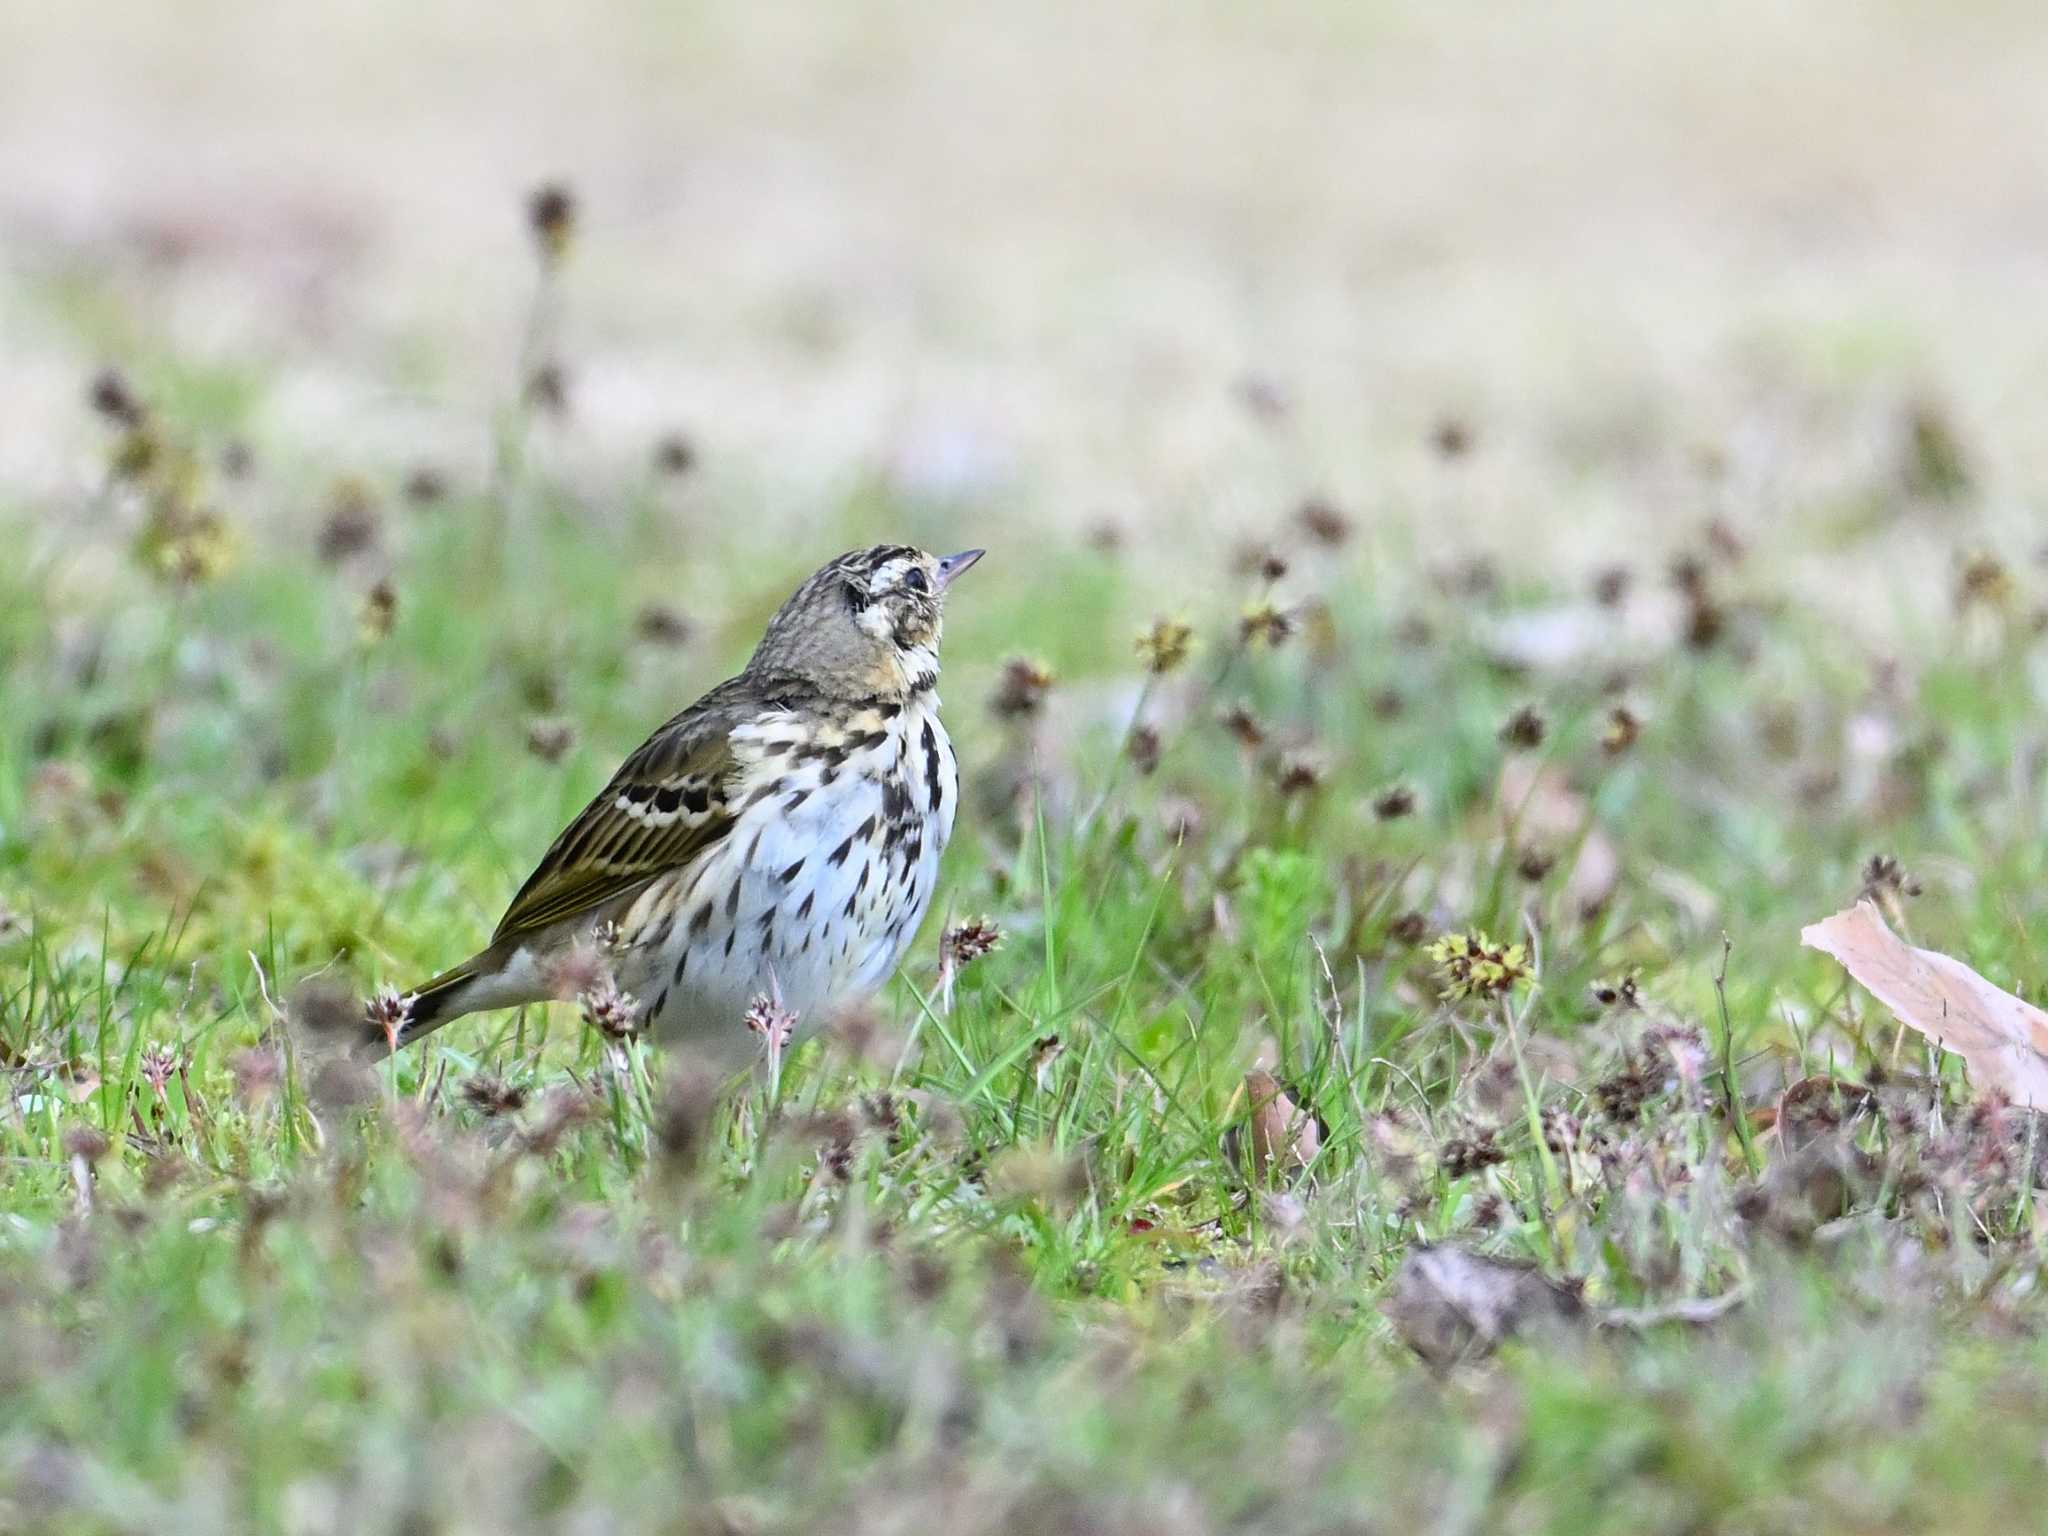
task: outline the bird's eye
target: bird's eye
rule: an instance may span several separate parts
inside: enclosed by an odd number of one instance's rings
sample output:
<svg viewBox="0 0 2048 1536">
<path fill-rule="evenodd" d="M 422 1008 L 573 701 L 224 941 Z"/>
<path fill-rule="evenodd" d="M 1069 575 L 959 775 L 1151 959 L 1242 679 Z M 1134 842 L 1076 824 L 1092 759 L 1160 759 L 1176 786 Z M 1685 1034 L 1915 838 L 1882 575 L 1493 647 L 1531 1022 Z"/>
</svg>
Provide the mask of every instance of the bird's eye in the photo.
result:
<svg viewBox="0 0 2048 1536">
<path fill-rule="evenodd" d="M 920 568 L 912 568 L 905 577 L 905 584 L 911 591 L 921 594 L 929 593 L 929 583 L 925 572 Z"/>
</svg>

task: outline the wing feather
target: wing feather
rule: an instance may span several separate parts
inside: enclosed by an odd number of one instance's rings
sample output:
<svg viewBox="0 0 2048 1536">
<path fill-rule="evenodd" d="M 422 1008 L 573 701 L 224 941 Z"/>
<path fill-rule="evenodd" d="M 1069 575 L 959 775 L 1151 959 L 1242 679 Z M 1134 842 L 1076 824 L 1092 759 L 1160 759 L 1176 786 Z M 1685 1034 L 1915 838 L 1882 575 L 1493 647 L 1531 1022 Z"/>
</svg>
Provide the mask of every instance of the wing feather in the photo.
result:
<svg viewBox="0 0 2048 1536">
<path fill-rule="evenodd" d="M 493 944 L 517 938 L 592 909 L 690 861 L 729 830 L 737 810 L 732 791 L 737 765 L 731 742 L 732 731 L 757 713 L 739 679 L 722 685 L 655 731 L 624 763 L 591 803 L 563 830 L 508 907 L 493 937 Z"/>
</svg>

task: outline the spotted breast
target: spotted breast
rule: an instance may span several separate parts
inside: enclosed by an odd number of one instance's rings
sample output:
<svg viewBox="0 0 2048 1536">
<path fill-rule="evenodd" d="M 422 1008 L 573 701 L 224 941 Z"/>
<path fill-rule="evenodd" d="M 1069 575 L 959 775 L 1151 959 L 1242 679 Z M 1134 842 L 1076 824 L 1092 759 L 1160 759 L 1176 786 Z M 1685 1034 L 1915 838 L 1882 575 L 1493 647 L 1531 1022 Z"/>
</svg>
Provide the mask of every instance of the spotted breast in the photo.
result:
<svg viewBox="0 0 2048 1536">
<path fill-rule="evenodd" d="M 759 1045 L 734 1026 L 754 998 L 774 995 L 797 1019 L 798 1037 L 815 1029 L 832 1001 L 871 990 L 888 978 L 927 913 L 958 803 L 958 767 L 933 694 L 903 704 L 885 703 L 821 722 L 792 713 L 771 713 L 732 732 L 736 769 L 729 798 L 740 808 L 724 838 L 698 862 L 656 881 L 626 909 L 617 930 L 635 939 L 615 961 L 620 983 L 645 1003 L 647 1028 L 733 1060 Z"/>
</svg>

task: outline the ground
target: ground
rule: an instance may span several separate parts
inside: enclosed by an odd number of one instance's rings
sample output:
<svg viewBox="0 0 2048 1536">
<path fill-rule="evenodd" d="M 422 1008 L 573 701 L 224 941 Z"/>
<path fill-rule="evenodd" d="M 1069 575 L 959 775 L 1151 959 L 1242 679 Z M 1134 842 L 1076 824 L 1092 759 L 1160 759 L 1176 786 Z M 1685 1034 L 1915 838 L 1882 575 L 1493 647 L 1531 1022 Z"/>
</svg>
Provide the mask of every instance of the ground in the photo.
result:
<svg viewBox="0 0 2048 1536">
<path fill-rule="evenodd" d="M 2042 990 L 2045 572 L 2027 521 L 2042 492 L 2033 84 L 2048 38 L 2022 7 L 1735 9 L 1725 36 L 1590 2 L 1495 26 L 1404 6 L 951 18 L 891 6 L 802 22 L 771 7 L 635 14 L 567 33 L 535 9 L 371 8 L 325 24 L 235 7 L 4 20 L 1 516 L 15 548 L 0 595 L 0 1526 L 39 1531 L 1992 1531 L 2027 1525 L 2046 1484 L 2037 1127 L 1798 942 L 1802 926 L 1868 896 L 1897 928 L 2027 997 Z M 934 919 L 887 993 L 723 1097 L 685 1061 L 562 1004 L 462 1022 L 369 1071 L 336 1049 L 375 987 L 413 982 L 475 949 L 546 842 L 648 729 L 735 668 L 786 591 L 838 549 L 880 538 L 991 548 L 950 611 L 943 692 L 969 784 Z M 536 228 L 530 193 L 555 179 L 571 196 Z"/>
</svg>

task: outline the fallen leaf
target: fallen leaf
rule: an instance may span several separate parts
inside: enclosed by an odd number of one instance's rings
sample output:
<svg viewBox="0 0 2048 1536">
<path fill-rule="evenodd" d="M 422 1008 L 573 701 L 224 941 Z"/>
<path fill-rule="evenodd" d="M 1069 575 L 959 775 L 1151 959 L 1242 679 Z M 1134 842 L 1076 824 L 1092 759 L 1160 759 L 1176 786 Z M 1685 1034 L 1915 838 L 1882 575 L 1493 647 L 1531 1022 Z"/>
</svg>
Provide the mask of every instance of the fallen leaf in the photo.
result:
<svg viewBox="0 0 2048 1536">
<path fill-rule="evenodd" d="M 1802 944 L 1833 956 L 1904 1024 L 1964 1058 L 1978 1087 L 2002 1093 L 2018 1104 L 2037 1109 L 2048 1108 L 2048 1013 L 1993 985 L 1962 962 L 1940 953 L 1909 946 L 1890 931 L 1874 903 L 1867 900 L 1802 930 Z"/>
<path fill-rule="evenodd" d="M 1275 1170 L 1284 1178 L 1299 1171 L 1312 1161 L 1320 1147 L 1320 1129 L 1314 1116 L 1298 1107 L 1284 1092 L 1272 1074 L 1256 1068 L 1245 1075 L 1245 1087 L 1250 1106 L 1248 1144 L 1251 1173 L 1255 1181 L 1263 1181 Z"/>
</svg>

